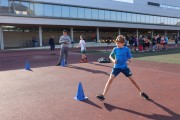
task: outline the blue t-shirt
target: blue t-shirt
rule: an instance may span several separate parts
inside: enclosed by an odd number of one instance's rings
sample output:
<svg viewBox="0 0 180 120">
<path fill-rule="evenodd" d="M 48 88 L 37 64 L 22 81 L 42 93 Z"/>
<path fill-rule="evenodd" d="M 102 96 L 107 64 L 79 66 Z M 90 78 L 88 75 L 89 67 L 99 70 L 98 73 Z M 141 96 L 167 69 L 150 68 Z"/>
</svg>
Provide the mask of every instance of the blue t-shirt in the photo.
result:
<svg viewBox="0 0 180 120">
<path fill-rule="evenodd" d="M 123 68 L 121 69 L 125 68 L 128 68 L 126 61 L 129 61 L 127 60 L 132 58 L 132 56 L 128 47 L 125 46 L 121 48 L 115 47 L 112 51 L 110 55 L 116 60 L 117 60 L 117 62 L 114 66 L 114 68 Z"/>
</svg>

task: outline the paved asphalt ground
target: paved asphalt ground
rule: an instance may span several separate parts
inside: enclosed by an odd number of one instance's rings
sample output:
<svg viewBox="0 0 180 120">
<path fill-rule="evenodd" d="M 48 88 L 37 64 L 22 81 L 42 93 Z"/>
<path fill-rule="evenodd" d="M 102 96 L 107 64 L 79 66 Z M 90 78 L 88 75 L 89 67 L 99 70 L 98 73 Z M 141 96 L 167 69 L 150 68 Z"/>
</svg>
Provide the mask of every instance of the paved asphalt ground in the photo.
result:
<svg viewBox="0 0 180 120">
<path fill-rule="evenodd" d="M 76 50 L 70 52 L 69 63 L 69 67 L 65 67 L 55 66 L 58 60 L 58 56 L 59 50 L 56 51 L 57 54 L 53 56 L 49 54 L 49 50 L 29 50 L 23 51 L 8 51 L 0 52 L 0 120 L 180 120 L 180 86 L 180 65 L 150 62 L 135 60 L 133 62 L 130 66 L 134 77 L 140 86 L 149 96 L 153 100 L 147 101 L 141 97 L 136 89 L 126 77 L 120 74 L 113 83 L 105 101 L 101 102 L 96 99 L 96 95 L 102 92 L 107 81 L 108 77 L 113 65 L 112 63 L 106 63 L 102 64 L 97 62 L 97 58 L 102 57 L 107 57 L 107 55 L 92 54 L 88 54 L 88 58 L 91 63 L 79 63 L 80 55 Z M 79 101 L 74 100 L 77 90 L 79 82 L 81 82 L 83 87 L 84 93 L 88 98 L 87 100 Z M 31 65 L 31 72 L 24 69 L 26 60 L 28 60 Z"/>
</svg>

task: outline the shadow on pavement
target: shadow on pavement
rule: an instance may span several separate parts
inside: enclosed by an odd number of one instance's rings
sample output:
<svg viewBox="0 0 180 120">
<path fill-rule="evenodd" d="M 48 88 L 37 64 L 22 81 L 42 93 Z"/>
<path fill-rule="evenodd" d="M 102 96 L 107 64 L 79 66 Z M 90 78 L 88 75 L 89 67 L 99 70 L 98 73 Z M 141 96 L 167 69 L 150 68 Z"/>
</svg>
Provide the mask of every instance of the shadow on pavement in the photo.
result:
<svg viewBox="0 0 180 120">
<path fill-rule="evenodd" d="M 70 68 L 81 70 L 92 73 L 97 74 L 104 74 L 108 76 L 110 75 L 108 73 L 103 71 L 90 69 L 76 66 L 69 65 L 69 69 Z"/>
<path fill-rule="evenodd" d="M 105 67 L 113 68 L 113 66 L 104 65 L 107 63 L 102 63 L 98 64 L 96 63 L 92 63 L 93 65 Z"/>
<path fill-rule="evenodd" d="M 83 102 L 93 106 L 101 109 L 103 108 L 99 106 L 93 102 L 88 99 L 85 100 L 81 102 Z"/>
<path fill-rule="evenodd" d="M 180 118 L 180 114 L 178 114 L 174 112 L 168 108 L 158 103 L 153 100 L 150 100 L 150 102 L 151 102 L 157 106 L 158 107 L 170 114 L 170 116 L 162 115 L 153 113 L 152 115 L 145 114 L 138 112 L 132 110 L 119 107 L 111 105 L 111 104 L 104 103 L 105 108 L 109 111 L 112 111 L 116 109 L 128 112 L 134 114 L 142 116 L 146 118 L 148 118 L 154 120 L 178 120 Z"/>
<path fill-rule="evenodd" d="M 34 72 L 33 71 L 32 69 L 26 69 L 26 71 Z"/>
</svg>

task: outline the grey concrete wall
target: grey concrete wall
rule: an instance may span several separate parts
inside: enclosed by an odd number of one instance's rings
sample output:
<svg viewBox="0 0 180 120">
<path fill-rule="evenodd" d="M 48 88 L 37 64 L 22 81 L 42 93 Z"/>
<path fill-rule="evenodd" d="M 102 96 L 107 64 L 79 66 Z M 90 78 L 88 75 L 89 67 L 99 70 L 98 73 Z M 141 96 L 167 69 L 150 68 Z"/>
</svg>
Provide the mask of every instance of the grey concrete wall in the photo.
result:
<svg viewBox="0 0 180 120">
<path fill-rule="evenodd" d="M 0 23 L 9 24 L 9 23 L 14 24 L 27 24 L 44 25 L 59 25 L 76 26 L 84 26 L 101 27 L 107 27 L 124 28 L 135 28 L 150 29 L 154 29 L 171 30 L 180 30 L 180 27 L 159 25 L 140 24 L 123 23 L 113 22 L 107 22 L 95 21 L 77 20 L 73 20 L 59 19 L 55 19 L 37 18 L 29 18 L 19 17 L 5 16 L 1 16 Z"/>
</svg>

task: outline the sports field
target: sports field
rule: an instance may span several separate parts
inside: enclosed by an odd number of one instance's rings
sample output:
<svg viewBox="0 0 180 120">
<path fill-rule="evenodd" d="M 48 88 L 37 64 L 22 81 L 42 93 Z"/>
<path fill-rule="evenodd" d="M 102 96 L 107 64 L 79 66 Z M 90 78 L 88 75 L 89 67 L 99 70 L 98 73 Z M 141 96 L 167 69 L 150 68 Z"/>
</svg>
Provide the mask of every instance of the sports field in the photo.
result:
<svg viewBox="0 0 180 120">
<path fill-rule="evenodd" d="M 0 120 L 179 120 L 180 116 L 180 100 L 179 102 L 180 94 L 180 81 L 180 65 L 179 61 L 180 57 L 179 52 L 180 49 L 170 49 L 166 51 L 158 52 L 146 52 L 144 53 L 132 52 L 134 59 L 132 63 L 129 66 L 136 81 L 144 92 L 147 93 L 151 100 L 149 101 L 145 100 L 140 96 L 138 91 L 127 78 L 122 74 L 118 75 L 106 97 L 106 101 L 102 102 L 96 99 L 96 95 L 102 92 L 106 83 L 113 66 L 113 63 L 98 63 L 97 59 L 101 57 L 107 58 L 112 48 L 108 49 L 108 51 L 104 48 L 88 48 L 87 56 L 88 56 L 89 63 L 78 63 L 81 59 L 81 54 L 78 49 L 71 49 L 69 56 L 69 67 L 56 66 L 59 56 L 59 49 L 56 49 L 56 55 L 50 55 L 48 50 L 30 50 L 8 51 L 4 51 L 0 52 Z M 89 98 L 83 101 L 78 101 L 73 98 L 77 95 L 79 82 L 81 82 L 83 87 L 84 94 Z M 25 70 L 25 64 L 28 59 L 31 66 L 31 71 Z M 162 59 L 163 59 L 163 64 L 158 62 Z"/>
<path fill-rule="evenodd" d="M 131 52 L 133 56 L 133 58 L 139 60 L 150 61 L 162 63 L 180 64 L 180 48 L 173 48 L 172 50 L 172 48 L 167 50 L 163 50 L 160 52 L 151 52 L 153 51 L 147 52 Z M 102 50 L 100 51 L 88 51 L 88 54 L 110 54 L 110 51 Z"/>
<path fill-rule="evenodd" d="M 140 60 L 151 61 L 165 63 L 167 63 L 180 64 L 180 48 L 175 48 L 177 49 L 171 49 L 159 52 L 153 52 L 137 53 L 133 53 L 133 57 L 136 59 Z"/>
</svg>

